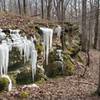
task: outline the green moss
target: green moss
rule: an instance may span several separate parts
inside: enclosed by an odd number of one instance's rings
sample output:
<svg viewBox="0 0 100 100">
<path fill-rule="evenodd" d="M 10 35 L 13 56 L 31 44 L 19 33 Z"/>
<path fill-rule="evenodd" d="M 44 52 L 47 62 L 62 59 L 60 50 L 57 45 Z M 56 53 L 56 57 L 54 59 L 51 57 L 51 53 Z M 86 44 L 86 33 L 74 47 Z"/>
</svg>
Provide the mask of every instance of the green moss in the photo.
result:
<svg viewBox="0 0 100 100">
<path fill-rule="evenodd" d="M 27 98 L 29 95 L 29 93 L 25 91 L 23 91 L 20 93 L 20 97 L 23 98 Z"/>
<path fill-rule="evenodd" d="M 36 49 L 39 55 L 43 50 L 43 48 L 42 44 L 38 43 L 36 43 Z"/>
<path fill-rule="evenodd" d="M 41 81 L 41 79 L 46 80 L 47 80 L 47 76 L 45 75 L 43 70 L 41 68 L 37 67 L 35 78 L 35 81 Z"/>
<path fill-rule="evenodd" d="M 75 69 L 75 65 L 73 61 L 72 62 L 72 58 L 68 55 L 67 56 L 65 55 L 62 57 L 64 58 L 64 62 L 66 67 L 65 68 L 65 75 L 72 75 L 74 73 Z"/>
<path fill-rule="evenodd" d="M 84 62 L 79 52 L 76 57 L 77 61 L 81 63 L 85 63 Z"/>
<path fill-rule="evenodd" d="M 49 63 L 53 63 L 56 59 L 56 50 L 55 50 L 51 52 L 50 53 L 48 59 L 49 57 Z"/>
<path fill-rule="evenodd" d="M 36 81 L 35 84 L 39 85 L 45 83 L 45 82 L 44 78 L 41 78 L 41 80 Z"/>
<path fill-rule="evenodd" d="M 25 69 L 23 70 L 19 73 L 17 74 L 16 81 L 17 84 L 29 84 L 33 83 L 32 75 L 32 71 L 30 70 Z"/>
<path fill-rule="evenodd" d="M 8 89 L 9 80 L 6 78 L 4 78 L 0 77 L 0 90 L 1 92 L 5 90 L 9 90 Z"/>
<path fill-rule="evenodd" d="M 46 75 L 49 77 L 55 77 L 60 74 L 59 73 L 58 67 L 54 61 L 53 63 L 49 63 L 46 69 Z"/>
<path fill-rule="evenodd" d="M 12 80 L 12 84 L 15 85 L 16 85 L 16 77 L 12 76 L 14 75 L 9 75 L 10 79 Z"/>
</svg>

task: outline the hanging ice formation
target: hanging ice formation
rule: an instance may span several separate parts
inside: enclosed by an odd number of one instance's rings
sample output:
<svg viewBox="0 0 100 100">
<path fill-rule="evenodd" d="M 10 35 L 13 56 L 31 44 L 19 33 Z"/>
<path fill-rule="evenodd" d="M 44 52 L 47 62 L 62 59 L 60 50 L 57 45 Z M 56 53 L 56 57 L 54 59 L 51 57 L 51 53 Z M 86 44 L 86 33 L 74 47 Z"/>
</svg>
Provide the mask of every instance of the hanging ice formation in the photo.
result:
<svg viewBox="0 0 100 100">
<path fill-rule="evenodd" d="M 31 36 L 31 40 L 27 39 L 27 37 L 26 36 L 22 37 L 19 35 L 19 30 L 12 30 L 13 34 L 11 34 L 11 36 L 14 42 L 14 45 L 18 47 L 21 55 L 22 57 L 22 51 L 24 53 L 23 57 L 24 55 L 24 62 L 29 61 L 29 58 L 31 60 L 32 68 L 32 76 L 34 81 L 34 75 L 36 74 L 36 70 L 37 56 L 37 52 L 35 48 L 34 40 Z"/>
<path fill-rule="evenodd" d="M 52 44 L 53 30 L 52 29 L 43 27 L 39 27 L 41 28 L 39 29 L 43 31 L 43 40 L 44 44 L 43 42 L 44 46 L 43 44 L 44 48 L 44 58 L 46 62 L 46 65 L 48 65 L 48 58 L 49 52 L 52 48 Z"/>
<path fill-rule="evenodd" d="M 22 55 L 24 48 L 24 44 L 19 33 L 21 31 L 19 30 L 10 30 L 11 34 L 10 35 L 13 41 L 13 47 L 17 47 L 19 49 L 21 57 L 22 57 Z"/>
<path fill-rule="evenodd" d="M 9 56 L 9 48 L 6 42 L 7 41 L 2 41 L 2 43 L 0 43 L 0 74 L 2 75 L 3 74 L 7 74 L 8 70 Z"/>
<path fill-rule="evenodd" d="M 0 32 L 0 39 L 5 39 L 6 35 L 4 32 L 3 33 L 1 29 Z"/>
<path fill-rule="evenodd" d="M 31 37 L 30 41 L 29 38 L 28 40 L 26 36 L 23 37 L 19 34 L 20 30 L 11 30 L 10 28 L 10 33 L 11 39 L 7 37 L 6 36 L 6 34 L 1 31 L 3 30 L 0 30 L 0 37 L 1 35 L 0 40 L 0 75 L 3 76 L 5 75 L 6 76 L 8 71 L 9 55 L 9 51 L 13 50 L 12 49 L 12 47 L 17 47 L 19 49 L 21 57 L 24 56 L 24 62 L 29 61 L 31 61 L 32 69 L 32 76 L 34 81 L 34 75 L 36 74 L 37 58 L 37 52 L 35 48 L 34 39 Z M 11 84 L 9 86 L 9 90 L 11 90 Z M 9 79 L 10 83 L 11 83 L 10 78 Z M 6 38 L 5 40 L 5 36 Z"/>
<path fill-rule="evenodd" d="M 34 76 L 36 73 L 37 60 L 37 51 L 36 50 L 32 50 L 31 53 L 31 58 L 32 70 L 32 76 L 34 82 Z"/>
</svg>

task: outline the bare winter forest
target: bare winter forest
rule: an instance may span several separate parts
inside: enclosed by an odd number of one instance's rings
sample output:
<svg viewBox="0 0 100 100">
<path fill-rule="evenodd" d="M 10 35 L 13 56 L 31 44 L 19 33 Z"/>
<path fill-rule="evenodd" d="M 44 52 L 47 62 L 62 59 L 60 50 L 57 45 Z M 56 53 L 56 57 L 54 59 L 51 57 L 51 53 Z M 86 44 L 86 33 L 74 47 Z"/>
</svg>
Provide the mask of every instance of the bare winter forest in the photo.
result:
<svg viewBox="0 0 100 100">
<path fill-rule="evenodd" d="M 0 0 L 0 100 L 100 100 L 100 0 Z"/>
</svg>

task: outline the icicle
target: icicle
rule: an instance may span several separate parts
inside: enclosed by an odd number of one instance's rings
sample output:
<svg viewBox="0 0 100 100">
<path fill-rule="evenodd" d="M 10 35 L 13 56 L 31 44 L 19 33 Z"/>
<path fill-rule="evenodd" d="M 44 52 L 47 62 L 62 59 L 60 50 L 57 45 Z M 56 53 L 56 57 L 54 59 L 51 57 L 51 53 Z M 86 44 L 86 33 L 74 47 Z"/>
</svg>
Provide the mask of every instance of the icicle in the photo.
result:
<svg viewBox="0 0 100 100">
<path fill-rule="evenodd" d="M 4 74 L 3 73 L 2 71 L 3 67 L 4 56 L 3 51 L 3 47 L 1 43 L 0 45 L 0 75 Z"/>
<path fill-rule="evenodd" d="M 6 35 L 5 33 L 0 31 L 0 39 L 5 39 Z"/>
<path fill-rule="evenodd" d="M 2 32 L 4 30 L 0 28 L 0 32 Z"/>
<path fill-rule="evenodd" d="M 31 41 L 27 39 L 26 35 L 23 40 L 24 42 L 24 62 L 29 61 L 29 58 L 31 54 Z"/>
<path fill-rule="evenodd" d="M 37 60 L 37 51 L 36 50 L 32 50 L 31 53 L 31 57 L 32 69 L 32 76 L 34 82 L 34 75 L 36 74 L 36 70 Z"/>
<path fill-rule="evenodd" d="M 48 63 L 48 58 L 49 52 L 52 48 L 52 40 L 53 34 L 53 30 L 49 28 L 44 28 L 46 27 L 42 28 L 43 27 L 39 28 L 43 31 L 43 35 L 44 45 L 44 58 L 46 62 L 46 66 Z"/>
<path fill-rule="evenodd" d="M 9 51 L 12 51 L 13 41 L 12 43 L 11 39 L 7 38 L 7 43 L 9 47 Z"/>
<path fill-rule="evenodd" d="M 8 75 L 1 75 L 2 78 L 7 78 L 9 82 L 8 89 L 8 91 L 11 91 L 12 89 L 12 81 Z"/>
<path fill-rule="evenodd" d="M 11 34 L 10 35 L 13 41 L 14 41 L 13 46 L 18 48 L 20 52 L 20 56 L 21 55 L 20 57 L 22 58 L 22 56 L 24 48 L 24 44 L 21 37 L 19 33 L 21 31 L 19 30 L 10 30 Z"/>
<path fill-rule="evenodd" d="M 52 48 L 52 43 L 53 35 L 53 31 L 54 30 L 50 29 L 50 51 Z"/>
<path fill-rule="evenodd" d="M 6 45 L 6 41 L 3 41 L 0 45 L 0 70 L 1 68 L 0 72 L 1 76 L 3 74 L 7 74 L 8 70 L 9 56 L 9 48 L 7 44 Z"/>
</svg>

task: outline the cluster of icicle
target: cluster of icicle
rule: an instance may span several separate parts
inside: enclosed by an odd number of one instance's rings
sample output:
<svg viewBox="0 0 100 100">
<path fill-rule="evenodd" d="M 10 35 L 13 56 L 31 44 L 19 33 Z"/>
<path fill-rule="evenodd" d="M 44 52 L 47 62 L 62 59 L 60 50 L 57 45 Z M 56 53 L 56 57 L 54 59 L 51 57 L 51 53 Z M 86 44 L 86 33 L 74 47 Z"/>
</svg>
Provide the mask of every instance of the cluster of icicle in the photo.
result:
<svg viewBox="0 0 100 100">
<path fill-rule="evenodd" d="M 10 28 L 10 33 L 11 39 L 5 36 L 7 35 L 3 32 L 2 33 L 2 29 L 0 29 L 0 74 L 1 76 L 6 75 L 7 75 L 8 71 L 9 58 L 9 54 L 10 52 L 8 51 L 12 51 L 13 46 L 14 47 L 17 47 L 20 52 L 21 58 L 24 57 L 24 62 L 26 62 L 30 60 L 32 65 L 32 73 L 33 79 L 34 81 L 34 76 L 36 72 L 37 55 L 37 52 L 35 48 L 34 40 L 31 36 L 31 40 L 27 39 L 27 37 L 25 36 L 23 37 L 19 34 L 20 30 L 11 30 Z M 13 39 L 13 43 L 12 41 Z"/>
<path fill-rule="evenodd" d="M 47 66 L 48 64 L 48 57 L 49 53 L 52 48 L 52 43 L 53 33 L 53 29 L 48 28 L 44 27 L 40 27 L 40 31 L 41 29 L 43 33 L 43 41 L 44 53 L 44 57 L 46 64 Z"/>
</svg>

